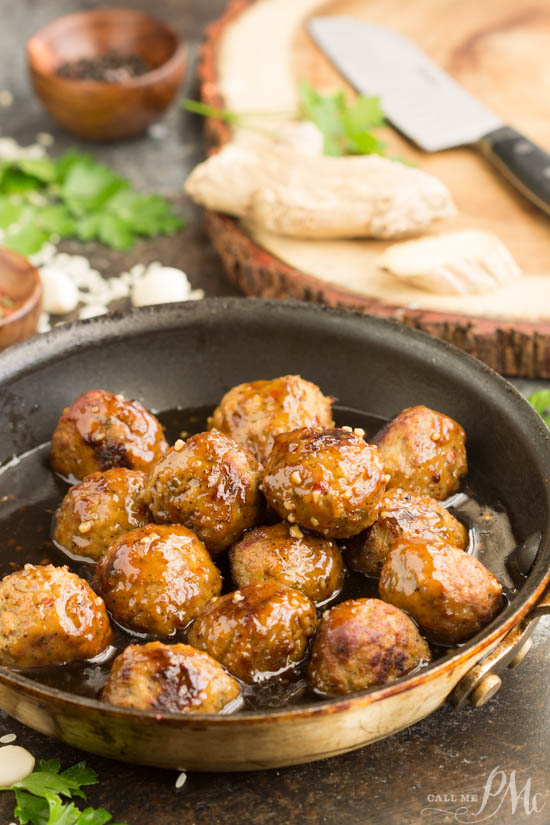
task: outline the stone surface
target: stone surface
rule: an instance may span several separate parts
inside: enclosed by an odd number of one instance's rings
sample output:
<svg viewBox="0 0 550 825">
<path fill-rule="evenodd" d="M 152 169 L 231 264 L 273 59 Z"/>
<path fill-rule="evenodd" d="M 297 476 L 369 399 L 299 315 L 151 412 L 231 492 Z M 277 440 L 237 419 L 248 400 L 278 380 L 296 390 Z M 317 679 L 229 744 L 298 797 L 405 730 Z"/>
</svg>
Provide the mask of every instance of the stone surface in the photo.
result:
<svg viewBox="0 0 550 825">
<path fill-rule="evenodd" d="M 498 695 L 482 708 L 456 711 L 446 704 L 426 720 L 394 736 L 355 753 L 310 765 L 261 773 L 191 775 L 181 790 L 174 788 L 177 774 L 116 763 L 87 755 L 43 737 L 0 714 L 0 736 L 15 731 L 18 743 L 30 749 L 37 758 L 59 758 L 65 768 L 83 758 L 100 773 L 100 784 L 88 793 L 91 805 L 107 807 L 116 821 L 134 825 L 323 825 L 403 825 L 485 821 L 506 825 L 521 823 L 544 825 L 550 821 L 550 706 L 547 675 L 550 664 L 550 619 L 542 620 L 534 636 L 535 646 L 519 668 L 505 673 Z M 113 275 L 139 261 L 157 260 L 185 269 L 194 287 L 201 287 L 210 295 L 235 293 L 224 280 L 219 262 L 201 229 L 200 215 L 180 192 L 187 172 L 202 155 L 201 122 L 174 107 L 163 121 L 164 137 L 156 138 L 150 136 L 125 143 L 102 146 L 82 144 L 129 176 L 137 186 L 175 196 L 190 225 L 178 236 L 140 244 L 129 253 L 116 253 L 94 245 L 65 244 L 67 251 L 83 251 L 102 272 Z M 14 106 L 0 110 L 0 135 L 13 136 L 22 143 L 33 142 L 38 131 L 54 134 L 56 152 L 75 144 L 73 137 L 63 135 L 44 113 L 28 86 L 24 62 L 24 42 L 36 28 L 64 12 L 104 5 L 90 0 L 0 0 L 3 24 L 0 34 L 0 89 L 9 89 L 14 94 Z M 224 0 L 157 0 L 153 11 L 173 24 L 196 50 L 204 25 L 222 11 Z M 13 794 L 0 794 L 0 822 L 13 820 Z M 490 791 L 503 790 L 482 804 L 487 777 L 497 768 L 506 773 L 494 776 Z M 181 94 L 196 95 L 191 66 Z M 531 392 L 536 383 L 516 382 L 522 391 Z M 152 6 L 143 0 L 126 4 L 144 10 Z M 518 795 L 530 779 L 530 792 Z M 516 781 L 516 798 L 511 784 Z"/>
</svg>

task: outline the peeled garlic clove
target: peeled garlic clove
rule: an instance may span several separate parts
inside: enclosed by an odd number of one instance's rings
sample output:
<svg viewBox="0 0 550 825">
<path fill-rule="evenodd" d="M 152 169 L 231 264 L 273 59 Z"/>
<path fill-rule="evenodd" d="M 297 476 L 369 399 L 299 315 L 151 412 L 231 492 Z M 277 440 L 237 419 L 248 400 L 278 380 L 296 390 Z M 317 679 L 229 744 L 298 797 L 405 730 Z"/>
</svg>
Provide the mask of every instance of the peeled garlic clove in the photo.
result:
<svg viewBox="0 0 550 825">
<path fill-rule="evenodd" d="M 8 787 L 23 779 L 33 771 L 35 766 L 35 759 L 29 751 L 22 747 L 15 745 L 7 745 L 0 748 L 0 787 Z"/>
<path fill-rule="evenodd" d="M 131 298 L 133 306 L 141 306 L 168 303 L 189 300 L 190 284 L 185 273 L 173 267 L 166 267 L 156 264 L 149 267 L 145 275 L 136 282 L 132 289 Z"/>
<path fill-rule="evenodd" d="M 389 271 L 400 280 L 419 289 L 434 293 L 459 295 L 492 291 L 521 278 L 522 272 L 509 251 L 494 233 L 478 230 L 463 230 L 395 244 L 386 249 L 378 262 L 378 266 Z"/>
<path fill-rule="evenodd" d="M 61 269 L 54 265 L 46 265 L 39 269 L 43 290 L 43 310 L 50 314 L 66 314 L 73 311 L 79 303 L 78 291 L 76 286 L 67 274 Z"/>
</svg>

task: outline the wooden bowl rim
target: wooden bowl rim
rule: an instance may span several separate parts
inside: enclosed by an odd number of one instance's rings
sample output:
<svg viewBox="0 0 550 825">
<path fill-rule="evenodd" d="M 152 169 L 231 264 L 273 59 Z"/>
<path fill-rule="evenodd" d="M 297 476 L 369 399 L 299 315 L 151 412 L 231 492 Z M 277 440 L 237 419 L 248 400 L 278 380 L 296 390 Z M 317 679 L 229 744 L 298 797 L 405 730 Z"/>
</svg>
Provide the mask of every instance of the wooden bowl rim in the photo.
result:
<svg viewBox="0 0 550 825">
<path fill-rule="evenodd" d="M 17 259 L 21 262 L 21 266 L 25 268 L 25 274 L 21 273 L 21 277 L 29 277 L 31 284 L 31 289 L 29 295 L 24 300 L 22 304 L 12 313 L 5 317 L 0 317 L 0 330 L 5 329 L 11 324 L 16 322 L 27 316 L 36 306 L 40 300 L 42 295 L 42 283 L 38 269 L 24 256 L 6 247 L 0 246 L 0 258 L 7 252 L 9 257 L 11 256 Z M 2 283 L 2 276 L 0 273 L 0 290 L 4 290 Z"/>
<path fill-rule="evenodd" d="M 27 60 L 31 72 L 51 82 L 55 82 L 76 88 L 99 92 L 109 89 L 120 90 L 146 87 L 162 80 L 167 76 L 181 69 L 185 66 L 188 51 L 186 43 L 172 25 L 141 10 L 121 7 L 109 8 L 88 9 L 59 16 L 39 29 L 27 40 L 26 47 Z M 57 75 L 55 71 L 44 71 L 37 65 L 34 51 L 36 44 L 44 42 L 49 29 L 54 27 L 62 20 L 95 16 L 99 14 L 110 17 L 121 13 L 136 18 L 141 18 L 151 24 L 153 23 L 173 38 L 175 45 L 174 51 L 167 60 L 160 65 L 138 76 L 115 82 L 107 82 L 84 78 L 73 78 Z"/>
</svg>

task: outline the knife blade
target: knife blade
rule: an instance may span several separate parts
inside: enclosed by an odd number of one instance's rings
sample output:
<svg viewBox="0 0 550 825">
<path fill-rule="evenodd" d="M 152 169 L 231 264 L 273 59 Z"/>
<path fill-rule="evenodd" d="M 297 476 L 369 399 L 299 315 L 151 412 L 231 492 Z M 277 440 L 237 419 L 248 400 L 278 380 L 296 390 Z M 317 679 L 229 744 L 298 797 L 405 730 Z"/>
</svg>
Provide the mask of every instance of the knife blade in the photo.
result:
<svg viewBox="0 0 550 825">
<path fill-rule="evenodd" d="M 309 32 L 317 44 L 337 69 L 361 94 L 378 96 L 387 119 L 401 132 L 425 151 L 434 152 L 470 144 L 482 152 L 511 183 L 539 208 L 550 214 L 550 155 L 515 129 L 507 125 L 475 98 L 408 39 L 386 27 L 345 16 L 313 17 L 308 23 Z"/>
</svg>

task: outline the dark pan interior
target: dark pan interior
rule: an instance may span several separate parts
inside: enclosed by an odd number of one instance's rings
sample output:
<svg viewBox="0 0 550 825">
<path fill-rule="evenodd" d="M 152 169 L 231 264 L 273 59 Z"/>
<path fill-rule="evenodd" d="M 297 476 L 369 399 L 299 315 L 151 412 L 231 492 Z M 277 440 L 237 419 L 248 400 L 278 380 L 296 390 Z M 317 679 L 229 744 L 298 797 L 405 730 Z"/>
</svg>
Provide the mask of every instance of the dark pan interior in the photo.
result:
<svg viewBox="0 0 550 825">
<path fill-rule="evenodd" d="M 68 326 L 16 346 L 0 357 L 0 463 L 49 440 L 62 409 L 85 389 L 102 388 L 137 398 L 154 410 L 215 405 L 229 387 L 244 381 L 298 372 L 338 398 L 338 403 L 389 418 L 407 406 L 422 403 L 454 417 L 466 428 L 470 461 L 494 484 L 512 519 L 513 529 L 520 542 L 539 529 L 544 534 L 540 553 L 530 576 L 504 615 L 514 612 L 538 587 L 549 567 L 549 496 L 550 438 L 545 424 L 510 384 L 480 363 L 453 348 L 395 323 L 307 304 L 245 299 L 211 299 L 198 303 L 151 307 Z"/>
</svg>

